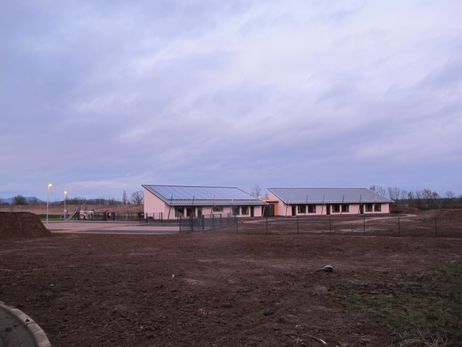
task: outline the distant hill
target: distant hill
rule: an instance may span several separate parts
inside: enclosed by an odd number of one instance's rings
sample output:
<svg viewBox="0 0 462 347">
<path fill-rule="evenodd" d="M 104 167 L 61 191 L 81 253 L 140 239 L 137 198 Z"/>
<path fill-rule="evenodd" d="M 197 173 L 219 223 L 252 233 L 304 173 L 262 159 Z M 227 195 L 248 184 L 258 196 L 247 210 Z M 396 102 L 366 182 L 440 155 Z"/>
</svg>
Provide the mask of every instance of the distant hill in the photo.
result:
<svg viewBox="0 0 462 347">
<path fill-rule="evenodd" d="M 45 203 L 45 201 L 41 200 L 36 197 L 32 197 L 30 196 L 28 197 L 24 197 L 27 204 L 38 204 Z M 8 198 L 0 198 L 0 204 L 13 204 L 14 202 L 15 197 L 12 197 Z"/>
</svg>

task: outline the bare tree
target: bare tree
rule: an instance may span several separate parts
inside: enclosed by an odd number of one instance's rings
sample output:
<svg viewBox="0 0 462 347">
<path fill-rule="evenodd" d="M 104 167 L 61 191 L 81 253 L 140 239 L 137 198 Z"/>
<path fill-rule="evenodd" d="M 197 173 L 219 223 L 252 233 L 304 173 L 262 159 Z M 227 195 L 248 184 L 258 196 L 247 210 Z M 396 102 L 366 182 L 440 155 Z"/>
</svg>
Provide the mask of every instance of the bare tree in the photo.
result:
<svg viewBox="0 0 462 347">
<path fill-rule="evenodd" d="M 132 203 L 136 205 L 140 205 L 142 204 L 144 199 L 142 191 L 136 191 L 131 195 L 131 199 Z"/>
<path fill-rule="evenodd" d="M 24 196 L 20 195 L 18 195 L 13 198 L 13 204 L 16 205 L 27 205 L 27 200 Z"/>
<path fill-rule="evenodd" d="M 370 187 L 370 191 L 371 190 L 382 196 L 385 196 L 386 194 L 386 192 L 384 188 L 378 185 L 373 185 Z"/>
<path fill-rule="evenodd" d="M 257 184 L 256 184 L 253 189 L 251 193 L 251 194 L 253 197 L 258 198 L 260 195 L 262 190 L 260 186 Z"/>
<path fill-rule="evenodd" d="M 402 191 L 401 189 L 400 200 L 405 200 L 409 198 L 409 192 L 407 192 L 407 191 L 403 189 Z"/>
<path fill-rule="evenodd" d="M 448 191 L 445 193 L 445 197 L 448 199 L 452 199 L 456 196 L 455 195 L 452 191 Z"/>
<path fill-rule="evenodd" d="M 430 190 L 432 189 L 425 188 L 421 193 L 423 199 L 429 200 L 434 199 L 435 199 L 439 198 L 439 194 L 437 192 Z"/>
<path fill-rule="evenodd" d="M 388 192 L 390 199 L 394 200 L 398 200 L 400 197 L 401 193 L 401 189 L 397 187 L 388 187 Z"/>
</svg>

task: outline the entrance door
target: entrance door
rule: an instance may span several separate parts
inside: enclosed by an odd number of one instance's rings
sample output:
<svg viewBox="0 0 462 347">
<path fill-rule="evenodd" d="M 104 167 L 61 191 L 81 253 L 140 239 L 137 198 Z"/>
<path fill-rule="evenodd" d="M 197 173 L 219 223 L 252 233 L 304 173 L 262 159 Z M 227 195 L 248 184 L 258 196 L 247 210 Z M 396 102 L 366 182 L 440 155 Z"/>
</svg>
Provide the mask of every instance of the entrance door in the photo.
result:
<svg viewBox="0 0 462 347">
<path fill-rule="evenodd" d="M 326 205 L 326 214 L 329 215 L 331 214 L 331 205 Z"/>
<path fill-rule="evenodd" d="M 291 209 L 292 207 L 292 216 L 296 216 L 296 205 L 292 205 Z"/>
<path fill-rule="evenodd" d="M 364 214 L 364 206 L 362 203 L 360 206 L 360 214 Z"/>
<path fill-rule="evenodd" d="M 254 206 L 251 206 L 250 211 L 251 217 L 254 217 Z"/>
</svg>

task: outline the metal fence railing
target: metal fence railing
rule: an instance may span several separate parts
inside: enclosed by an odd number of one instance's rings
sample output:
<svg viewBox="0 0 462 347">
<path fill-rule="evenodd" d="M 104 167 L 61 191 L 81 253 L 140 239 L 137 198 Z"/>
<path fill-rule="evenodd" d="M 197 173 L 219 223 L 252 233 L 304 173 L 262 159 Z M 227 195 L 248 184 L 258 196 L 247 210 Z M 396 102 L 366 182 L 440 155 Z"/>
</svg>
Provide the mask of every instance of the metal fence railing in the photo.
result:
<svg viewBox="0 0 462 347">
<path fill-rule="evenodd" d="M 179 223 L 179 231 L 182 232 L 192 231 L 209 230 L 213 230 L 237 224 L 237 217 L 229 214 L 225 215 L 220 214 L 216 215 L 212 214 L 207 216 L 203 215 L 199 217 L 179 217 L 178 221 Z"/>
<path fill-rule="evenodd" d="M 341 234 L 364 235 L 405 236 L 433 236 L 462 237 L 462 225 L 461 221 L 451 219 L 434 217 L 426 218 L 399 216 L 385 216 L 381 217 L 365 216 L 318 216 L 314 217 L 267 217 L 255 219 L 240 220 L 234 229 L 240 233 L 275 234 L 286 234 L 290 233 L 299 234 L 305 233 L 318 234 Z"/>
<path fill-rule="evenodd" d="M 70 216 L 69 220 L 77 220 L 100 221 L 141 221 L 145 218 L 142 212 L 106 212 L 108 211 L 103 212 L 85 211 L 77 211 Z"/>
</svg>

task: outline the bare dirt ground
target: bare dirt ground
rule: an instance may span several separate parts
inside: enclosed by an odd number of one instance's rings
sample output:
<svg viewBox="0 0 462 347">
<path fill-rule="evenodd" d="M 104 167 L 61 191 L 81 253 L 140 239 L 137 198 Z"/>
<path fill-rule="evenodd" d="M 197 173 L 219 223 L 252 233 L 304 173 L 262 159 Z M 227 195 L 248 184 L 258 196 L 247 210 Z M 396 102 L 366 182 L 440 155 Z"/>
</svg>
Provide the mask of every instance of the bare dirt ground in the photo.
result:
<svg viewBox="0 0 462 347">
<path fill-rule="evenodd" d="M 339 296 L 346 287 L 357 286 L 372 291 L 382 286 L 402 286 L 411 275 L 414 286 L 415 278 L 453 263 L 462 263 L 462 239 L 435 237 L 402 237 L 313 234 L 289 234 L 281 235 L 237 234 L 231 229 L 227 231 L 202 232 L 160 236 L 92 235 L 55 235 L 50 237 L 26 240 L 2 240 L 0 244 L 0 299 L 27 312 L 47 333 L 53 346 L 321 346 L 317 339 L 323 339 L 331 346 L 387 346 L 400 339 L 392 331 L 362 314 L 348 310 Z M 325 273 L 317 270 L 327 263 L 336 266 L 335 273 Z"/>
<path fill-rule="evenodd" d="M 263 219 L 248 220 L 238 225 L 238 232 L 244 233 L 275 234 L 306 233 L 321 233 L 350 234 L 400 236 L 433 236 L 462 237 L 462 209 L 439 209 L 441 210 L 417 211 L 414 213 L 398 214 L 368 215 L 365 216 L 353 215 L 312 216 L 306 217 L 286 217 L 288 218 L 275 217 Z"/>
<path fill-rule="evenodd" d="M 0 241 L 7 239 L 16 239 L 21 238 L 30 239 L 36 237 L 50 236 L 50 231 L 45 228 L 38 217 L 35 214 L 24 212 L 11 213 L 7 212 L 0 212 Z"/>
</svg>

